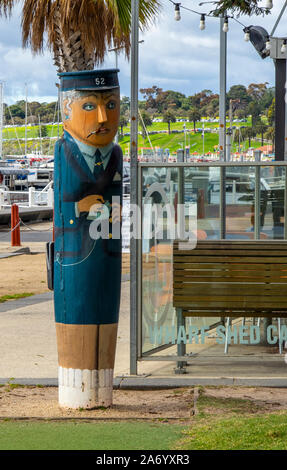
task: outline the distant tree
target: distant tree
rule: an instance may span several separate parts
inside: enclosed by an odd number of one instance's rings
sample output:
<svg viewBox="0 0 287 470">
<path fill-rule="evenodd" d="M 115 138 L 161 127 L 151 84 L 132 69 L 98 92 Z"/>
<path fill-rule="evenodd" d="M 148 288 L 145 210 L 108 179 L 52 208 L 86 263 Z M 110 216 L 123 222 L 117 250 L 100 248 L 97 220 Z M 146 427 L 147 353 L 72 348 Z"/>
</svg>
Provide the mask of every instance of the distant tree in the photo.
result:
<svg viewBox="0 0 287 470">
<path fill-rule="evenodd" d="M 168 109 L 168 110 L 164 112 L 163 117 L 163 122 L 167 123 L 168 125 L 168 132 L 170 135 L 171 127 L 171 123 L 177 122 L 176 121 L 176 116 L 174 111 L 170 109 Z"/>
<path fill-rule="evenodd" d="M 162 88 L 160 88 L 154 85 L 154 86 L 147 88 L 141 88 L 139 93 L 143 94 L 144 99 L 145 101 L 145 105 L 146 109 L 149 108 L 154 108 L 158 110 L 160 112 L 158 99 L 157 99 L 162 93 Z"/>
<path fill-rule="evenodd" d="M 247 93 L 251 98 L 253 100 L 259 102 L 257 101 L 261 100 L 265 93 L 266 93 L 268 81 L 264 83 L 258 83 L 260 84 L 253 83 L 249 84 L 249 85 L 247 89 Z"/>
<path fill-rule="evenodd" d="M 194 130 L 195 133 L 196 131 L 196 122 L 201 120 L 201 115 L 200 111 L 197 108 L 193 107 L 189 110 L 188 114 L 188 118 L 189 122 L 193 122 Z"/>
<path fill-rule="evenodd" d="M 130 101 L 129 97 L 124 96 L 121 98 L 120 105 L 120 113 L 123 115 L 128 115 L 130 110 Z"/>
<path fill-rule="evenodd" d="M 240 100 L 240 101 L 237 106 L 235 113 L 237 115 L 238 110 L 243 110 L 246 116 L 246 110 L 248 105 L 252 100 L 251 96 L 247 93 L 247 90 L 245 86 L 241 85 L 235 85 L 233 86 L 232 86 L 227 94 L 227 104 L 229 105 L 230 100 Z"/>
<path fill-rule="evenodd" d="M 41 125 L 41 133 L 42 137 L 47 137 L 48 135 L 48 129 L 47 125 Z"/>
<path fill-rule="evenodd" d="M 152 119 L 150 115 L 145 111 L 141 111 L 139 119 L 139 124 L 141 128 L 142 132 L 142 137 L 144 141 L 147 136 L 147 132 L 146 129 L 147 127 L 152 125 Z"/>
<path fill-rule="evenodd" d="M 123 127 L 127 126 L 128 124 L 128 120 L 126 116 L 122 114 L 120 114 L 119 126 L 120 126 L 121 131 L 121 135 L 123 135 Z"/>
<path fill-rule="evenodd" d="M 275 98 L 273 98 L 272 102 L 269 108 L 268 107 L 267 116 L 268 122 L 271 127 L 274 124 L 275 120 Z"/>
<path fill-rule="evenodd" d="M 238 119 L 242 119 L 246 118 L 247 114 L 247 113 L 246 109 L 242 108 L 238 108 L 234 113 L 234 114 Z"/>
<path fill-rule="evenodd" d="M 48 136 L 48 127 L 46 125 L 40 124 L 38 127 L 37 131 L 37 135 L 38 137 L 42 137 L 43 138 Z"/>
<path fill-rule="evenodd" d="M 31 115 L 27 117 L 27 123 L 30 124 L 35 125 L 37 121 L 37 116 L 35 115 Z"/>
<path fill-rule="evenodd" d="M 272 143 L 273 148 L 275 144 L 275 128 L 276 127 L 272 126 L 268 128 L 265 134 L 265 138 L 271 141 Z"/>
<path fill-rule="evenodd" d="M 176 109 L 181 108 L 183 102 L 186 98 L 184 94 L 172 90 L 168 90 L 164 92 L 163 92 L 158 96 L 158 100 L 162 101 L 161 102 L 161 105 L 163 110 L 167 110 L 171 108 Z"/>
<path fill-rule="evenodd" d="M 250 116 L 251 114 L 252 123 L 252 127 L 255 127 L 256 123 L 259 121 L 260 111 L 260 107 L 257 101 L 251 101 L 248 106 L 247 108 L 247 112 Z"/>
<path fill-rule="evenodd" d="M 252 100 L 251 99 L 247 92 L 247 88 L 243 85 L 239 85 L 241 84 L 237 85 L 233 85 L 230 89 L 227 94 L 227 100 L 233 99 L 239 99 L 242 101 L 248 102 Z"/>
<path fill-rule="evenodd" d="M 248 127 L 244 129 L 242 133 L 244 138 L 244 139 L 248 139 L 249 147 L 251 147 L 251 139 L 256 136 L 256 132 L 254 127 Z"/>
<path fill-rule="evenodd" d="M 264 143 L 264 135 L 266 132 L 268 128 L 268 126 L 264 123 L 261 121 L 256 124 L 255 129 L 256 134 L 260 134 L 261 136 L 261 144 L 263 147 Z"/>
<path fill-rule="evenodd" d="M 268 87 L 265 92 L 261 98 L 259 103 L 261 108 L 264 113 L 266 113 L 266 110 L 271 106 L 272 102 L 275 97 L 275 87 Z"/>
<path fill-rule="evenodd" d="M 20 102 L 18 102 L 15 104 L 10 106 L 10 111 L 9 116 L 11 112 L 12 117 L 17 117 L 22 119 L 25 118 L 25 107 L 24 110 L 22 106 L 18 104 Z"/>
</svg>

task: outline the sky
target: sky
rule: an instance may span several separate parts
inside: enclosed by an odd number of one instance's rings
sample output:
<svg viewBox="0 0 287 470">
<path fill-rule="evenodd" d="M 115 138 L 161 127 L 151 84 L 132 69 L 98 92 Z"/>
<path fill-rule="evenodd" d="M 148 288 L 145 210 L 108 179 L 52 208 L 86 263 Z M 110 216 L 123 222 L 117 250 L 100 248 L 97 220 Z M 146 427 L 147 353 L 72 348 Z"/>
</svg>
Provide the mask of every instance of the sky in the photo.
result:
<svg viewBox="0 0 287 470">
<path fill-rule="evenodd" d="M 206 88 L 219 93 L 219 19 L 206 17 L 206 29 L 202 32 L 199 27 L 200 16 L 182 9 L 180 21 L 174 21 L 174 5 L 168 0 L 160 0 L 162 5 L 161 13 L 152 27 L 147 31 L 139 34 L 139 39 L 144 41 L 139 47 L 139 89 L 155 85 L 166 90 L 178 91 L 189 96 Z M 0 79 L 4 84 L 4 102 L 10 104 L 25 98 L 26 83 L 28 101 L 52 102 L 58 97 L 56 85 L 58 79 L 52 56 L 48 50 L 41 55 L 32 55 L 28 48 L 23 50 L 21 44 L 21 8 L 17 6 L 10 20 L 0 18 Z M 227 89 L 236 84 L 243 84 L 268 82 L 270 86 L 274 86 L 274 66 L 271 58 L 261 59 L 250 42 L 244 42 L 243 27 L 230 18 L 227 36 Z M 239 21 L 245 25 L 261 25 L 270 33 L 285 0 L 274 0 L 274 6 L 270 15 L 263 17 L 252 17 L 240 16 Z M 130 96 L 130 64 L 121 53 L 118 60 L 121 95 Z M 182 0 L 182 5 L 197 11 L 208 13 L 213 5 L 199 6 L 198 0 Z M 286 33 L 287 9 L 276 31 L 276 36 L 283 37 Z M 115 54 L 110 52 L 101 68 L 110 68 L 115 66 Z M 140 92 L 139 99 L 143 99 Z M 265 0 L 260 4 L 264 6 Z"/>
</svg>

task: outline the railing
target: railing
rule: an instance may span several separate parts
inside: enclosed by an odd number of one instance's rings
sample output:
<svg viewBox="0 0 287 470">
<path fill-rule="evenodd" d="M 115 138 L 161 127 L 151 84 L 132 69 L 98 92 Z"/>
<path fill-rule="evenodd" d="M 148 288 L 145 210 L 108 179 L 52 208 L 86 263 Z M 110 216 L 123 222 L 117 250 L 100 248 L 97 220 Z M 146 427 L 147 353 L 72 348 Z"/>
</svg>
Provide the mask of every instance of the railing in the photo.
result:
<svg viewBox="0 0 287 470">
<path fill-rule="evenodd" d="M 4 209 L 9 208 L 16 203 L 20 207 L 38 207 L 42 206 L 49 207 L 53 207 L 53 190 L 52 186 L 53 182 L 51 181 L 43 190 L 39 191 L 35 190 L 36 189 L 30 186 L 28 191 L 8 191 L 0 188 L 0 210 Z"/>
</svg>

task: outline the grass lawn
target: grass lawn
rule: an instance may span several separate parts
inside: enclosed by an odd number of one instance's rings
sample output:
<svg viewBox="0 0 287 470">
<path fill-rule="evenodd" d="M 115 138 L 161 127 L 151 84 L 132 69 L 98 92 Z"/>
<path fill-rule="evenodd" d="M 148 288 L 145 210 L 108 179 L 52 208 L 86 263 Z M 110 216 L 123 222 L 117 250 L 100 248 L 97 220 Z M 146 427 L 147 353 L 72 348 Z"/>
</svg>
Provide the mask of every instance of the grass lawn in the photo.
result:
<svg viewBox="0 0 287 470">
<path fill-rule="evenodd" d="M 183 132 L 178 134 L 158 134 L 150 135 L 150 140 L 153 147 L 159 147 L 164 149 L 168 148 L 170 153 L 174 152 L 179 149 L 184 147 L 185 138 Z M 190 153 L 196 152 L 202 155 L 203 151 L 203 141 L 201 133 L 190 133 L 186 139 L 187 146 L 190 145 Z M 216 133 L 205 133 L 204 144 L 204 153 L 216 151 L 216 146 L 218 146 L 219 140 L 219 135 Z M 119 143 L 121 145 L 124 155 L 130 144 L 130 136 L 124 136 Z M 144 142 L 141 135 L 138 139 L 139 155 L 141 152 L 140 147 L 150 147 L 149 140 L 146 138 Z M 261 142 L 252 140 L 250 145 L 255 148 L 256 148 L 261 146 Z M 238 149 L 238 144 L 233 143 L 232 148 L 232 152 L 236 152 Z M 248 150 L 248 141 L 240 148 Z"/>
<path fill-rule="evenodd" d="M 184 431 L 185 437 L 181 439 L 174 448 L 184 450 L 287 450 L 287 414 L 286 410 L 275 413 L 269 412 L 261 404 L 249 399 L 212 397 L 208 396 L 208 389 L 206 389 L 207 396 L 201 390 L 197 405 L 198 413 L 194 416 L 192 424 L 188 431 Z"/>
<path fill-rule="evenodd" d="M 193 133 L 193 123 L 187 122 L 177 122 L 171 124 L 171 130 L 178 130 L 182 132 L 168 135 L 167 131 L 168 129 L 167 123 L 161 122 L 155 122 L 150 126 L 147 129 L 150 134 L 150 139 L 153 147 L 169 148 L 170 153 L 184 147 L 185 143 L 191 146 L 191 152 L 198 152 L 200 155 L 203 151 L 203 142 L 201 132 Z M 3 139 L 7 139 L 7 146 L 11 142 L 15 148 L 15 152 L 19 154 L 19 145 L 16 138 L 25 139 L 25 126 L 19 126 L 17 127 L 8 127 L 3 129 Z M 204 152 L 214 152 L 216 146 L 218 146 L 219 140 L 218 133 L 205 132 Z M 27 125 L 27 139 L 34 139 L 39 137 L 38 125 L 33 126 Z M 47 138 L 53 137 L 57 137 L 57 124 L 51 125 L 45 125 L 47 132 L 47 137 L 42 141 L 47 143 Z M 124 153 L 129 148 L 130 142 L 130 135 L 122 137 L 119 142 Z M 139 134 L 139 147 L 151 147 L 147 137 L 144 142 Z M 205 122 L 205 128 L 214 129 L 218 129 L 218 123 L 211 123 Z M 238 127 L 251 125 L 250 116 L 246 123 L 233 123 Z M 53 154 L 55 140 L 53 140 L 49 146 L 49 154 Z M 260 141 L 252 141 L 252 147 L 256 147 L 260 146 Z M 203 128 L 203 122 L 196 122 L 196 128 Z M 124 133 L 130 132 L 130 125 L 123 128 Z M 22 154 L 24 151 L 24 140 L 20 140 L 20 145 L 22 149 Z M 232 152 L 237 151 L 237 145 L 233 143 Z M 157 134 L 152 134 L 153 131 L 165 131 L 165 133 Z M 28 140 L 28 143 L 35 142 L 39 148 L 39 141 Z M 186 141 L 184 133 L 184 123 L 186 126 Z M 62 125 L 60 125 L 59 130 L 60 136 L 62 133 Z M 11 147 L 7 153 L 13 153 Z M 248 148 L 248 142 L 246 142 L 244 147 Z"/>
<path fill-rule="evenodd" d="M 178 444 L 175 449 L 190 450 L 287 450 L 287 412 L 280 414 L 267 414 L 245 417 L 239 415 L 231 418 L 196 418 L 190 430 L 185 432 L 186 436 Z"/>
<path fill-rule="evenodd" d="M 25 293 L 13 294 L 4 295 L 0 296 L 0 303 L 2 303 L 8 300 L 16 300 L 22 298 L 28 297 L 34 295 L 33 293 L 27 293 L 23 292 Z"/>
<path fill-rule="evenodd" d="M 2 421 L 0 424 L 0 450 L 169 450 L 176 440 L 178 440 L 184 427 L 178 424 L 162 423 L 128 422 L 111 422 L 107 423 L 97 422 L 90 423 L 68 422 L 55 423 L 49 422 L 34 422 Z"/>
<path fill-rule="evenodd" d="M 1 418 L 0 423 L 0 450 L 158 450 L 287 450 L 287 409 L 283 407 L 279 397 L 256 399 L 256 390 L 246 399 L 235 396 L 225 387 L 222 393 L 222 387 L 196 387 L 198 394 L 195 402 L 191 400 L 190 405 L 195 413 L 188 422 L 182 421 L 173 422 L 161 418 L 156 420 L 142 421 L 87 421 L 76 419 L 57 421 L 21 421 L 10 418 Z M 234 395 L 242 393 L 232 388 Z M 8 384 L 12 391 L 16 384 Z M 250 392 L 245 390 L 242 394 L 243 397 Z M 177 396 L 180 391 L 173 391 Z"/>
</svg>

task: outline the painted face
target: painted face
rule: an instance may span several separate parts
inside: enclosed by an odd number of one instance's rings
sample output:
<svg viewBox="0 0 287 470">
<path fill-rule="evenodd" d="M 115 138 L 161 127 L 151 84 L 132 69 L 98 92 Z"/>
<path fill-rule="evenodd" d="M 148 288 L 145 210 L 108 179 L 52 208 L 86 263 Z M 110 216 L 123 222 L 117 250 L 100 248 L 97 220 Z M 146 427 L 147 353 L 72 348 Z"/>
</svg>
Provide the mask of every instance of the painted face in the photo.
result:
<svg viewBox="0 0 287 470">
<path fill-rule="evenodd" d="M 119 90 L 111 90 L 104 92 L 99 92 L 91 93 L 87 92 L 87 95 L 73 101 L 69 106 L 71 110 L 70 117 L 64 123 L 64 129 L 68 131 L 73 137 L 84 143 L 92 146 L 103 147 L 110 143 L 114 138 L 118 129 L 120 112 L 120 95 Z M 64 108 L 67 103 L 64 102 Z"/>
</svg>

